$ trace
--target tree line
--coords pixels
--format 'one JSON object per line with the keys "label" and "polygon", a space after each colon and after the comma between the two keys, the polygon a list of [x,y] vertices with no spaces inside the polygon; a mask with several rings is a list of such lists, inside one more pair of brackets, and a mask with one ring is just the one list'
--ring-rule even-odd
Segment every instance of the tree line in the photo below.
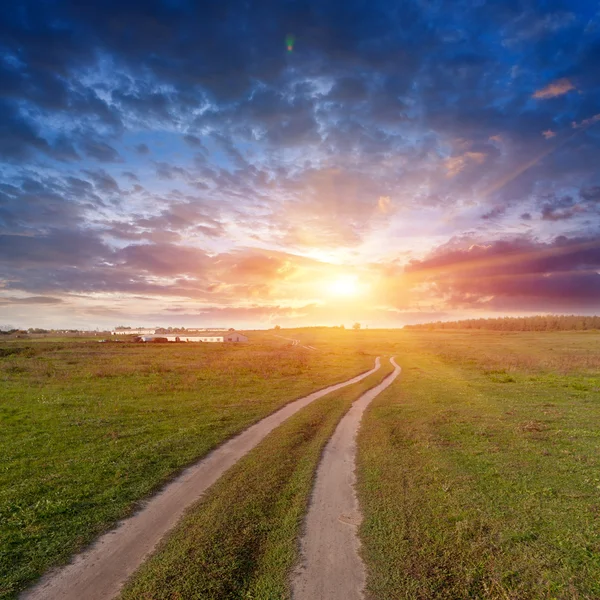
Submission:
{"label": "tree line", "polygon": [[446,329],[468,329],[510,331],[551,331],[592,330],[600,329],[600,316],[558,315],[539,315],[527,317],[509,317],[469,319],[444,322],[440,321],[420,324],[405,325],[403,329],[431,330]]}

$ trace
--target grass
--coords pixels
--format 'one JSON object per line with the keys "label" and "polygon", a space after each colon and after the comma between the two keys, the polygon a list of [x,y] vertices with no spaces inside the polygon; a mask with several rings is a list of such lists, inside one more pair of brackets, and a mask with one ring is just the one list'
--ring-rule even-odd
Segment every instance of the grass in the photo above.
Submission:
{"label": "grass", "polygon": [[[238,346],[101,344],[76,340],[14,340],[0,343],[0,455],[0,598],[10,598],[51,566],[61,563],[135,508],[139,501],[219,443],[294,398],[372,367],[375,355],[395,355],[404,374],[368,408],[359,437],[359,495],[366,517],[361,530],[371,599],[420,598],[577,599],[600,598],[600,452],[600,336],[597,332],[369,331],[306,329],[277,332],[319,349],[311,352],[265,333],[251,333],[252,344]],[[297,536],[321,449],[362,384],[316,401],[283,425],[219,481],[126,591],[125,598],[279,598],[287,595],[286,578],[297,552]]]}
{"label": "grass", "polygon": [[458,332],[414,333],[396,338],[398,361],[403,367],[403,376],[375,400],[365,415],[359,437],[358,492],[365,516],[360,532],[368,572],[367,597],[380,600],[444,598],[537,599],[588,599],[600,597],[600,388],[600,336],[596,333],[511,334]]}
{"label": "grass", "polygon": [[227,473],[187,515],[151,559],[144,564],[128,585],[121,598],[125,600],[192,599],[262,599],[289,598],[288,575],[298,556],[298,536],[312,487],[313,479],[323,448],[344,413],[361,394],[378,383],[393,370],[388,360],[384,361],[380,370],[363,381],[319,399],[281,425]]}
{"label": "grass", "polygon": [[374,357],[351,348],[343,353],[328,348],[314,353],[256,334],[248,345],[136,345],[73,341],[20,340],[0,343],[0,457],[0,598],[11,598],[53,565],[64,563],[76,552],[136,508],[136,503],[218,444],[289,401],[334,382],[342,381],[373,366]]}

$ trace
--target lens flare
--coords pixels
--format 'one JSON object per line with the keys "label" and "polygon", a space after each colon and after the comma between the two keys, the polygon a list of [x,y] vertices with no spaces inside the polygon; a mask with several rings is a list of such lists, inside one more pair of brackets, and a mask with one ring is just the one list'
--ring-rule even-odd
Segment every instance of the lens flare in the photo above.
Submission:
{"label": "lens flare", "polygon": [[285,39],[286,47],[288,52],[292,52],[294,48],[295,38],[292,34],[288,34]]}

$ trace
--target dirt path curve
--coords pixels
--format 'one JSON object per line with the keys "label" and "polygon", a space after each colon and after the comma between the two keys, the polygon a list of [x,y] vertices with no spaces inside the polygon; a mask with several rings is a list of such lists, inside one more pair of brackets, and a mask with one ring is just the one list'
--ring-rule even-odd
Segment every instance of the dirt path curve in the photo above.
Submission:
{"label": "dirt path curve", "polygon": [[360,381],[380,368],[380,360],[378,356],[373,369],[344,382],[333,385],[292,402],[252,426],[214,450],[203,459],[187,469],[160,492],[149,500],[139,512],[119,523],[116,528],[103,535],[88,549],[75,557],[70,564],[58,570],[49,572],[35,587],[21,594],[22,600],[107,600],[115,597],[127,579],[153,550],[161,539],[176,525],[187,507],[194,503],[221,475],[261,441],[275,428],[301,409],[317,399],[331,392]]}
{"label": "dirt path curve", "polygon": [[[279,335],[274,334],[274,337],[280,338],[292,342],[292,346],[296,346],[300,345],[300,341],[299,339],[289,338]],[[301,345],[301,347],[307,349],[312,350],[316,350],[318,349],[314,347],[309,345]]]}
{"label": "dirt path curve", "polygon": [[395,369],[382,383],[365,393],[356,401],[340,422],[326,447],[318,469],[309,509],[306,517],[304,534],[301,540],[301,560],[292,576],[292,596],[294,600],[362,600],[365,581],[365,569],[358,552],[359,548],[357,530],[362,518],[355,492],[356,437],[364,410],[373,399],[393,382],[402,369],[391,358]]}

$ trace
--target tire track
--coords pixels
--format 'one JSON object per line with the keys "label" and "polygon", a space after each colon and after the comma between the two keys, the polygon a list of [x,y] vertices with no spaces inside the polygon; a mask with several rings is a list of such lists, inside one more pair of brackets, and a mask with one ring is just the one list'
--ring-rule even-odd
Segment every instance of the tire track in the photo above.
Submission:
{"label": "tire track", "polygon": [[379,369],[381,364],[378,356],[373,369],[346,381],[332,385],[290,403],[250,427],[214,450],[198,462],[185,470],[175,479],[149,500],[140,511],[119,523],[114,529],[103,535],[86,550],[76,556],[68,566],[47,573],[37,585],[21,595],[22,600],[108,600],[118,595],[123,584],[152,552],[160,541],[177,523],[187,508],[199,499],[208,488],[217,481],[219,477],[259,443],[274,429],[304,407],[327,394],[362,380]]}
{"label": "tire track", "polygon": [[319,466],[301,541],[301,559],[292,576],[292,596],[294,600],[362,600],[365,581],[365,567],[359,555],[359,542],[357,531],[362,519],[355,491],[356,438],[362,416],[369,403],[395,380],[401,370],[392,357],[394,370],[384,381],[364,394],[356,401],[339,423],[332,437],[326,446]]}
{"label": "tire track", "polygon": [[[300,345],[300,341],[299,339],[289,338],[279,335],[274,334],[274,338],[275,337],[286,340],[292,342],[291,346],[296,346]],[[312,350],[316,350],[318,349],[314,347],[309,345],[301,345],[301,347],[307,349]]]}

